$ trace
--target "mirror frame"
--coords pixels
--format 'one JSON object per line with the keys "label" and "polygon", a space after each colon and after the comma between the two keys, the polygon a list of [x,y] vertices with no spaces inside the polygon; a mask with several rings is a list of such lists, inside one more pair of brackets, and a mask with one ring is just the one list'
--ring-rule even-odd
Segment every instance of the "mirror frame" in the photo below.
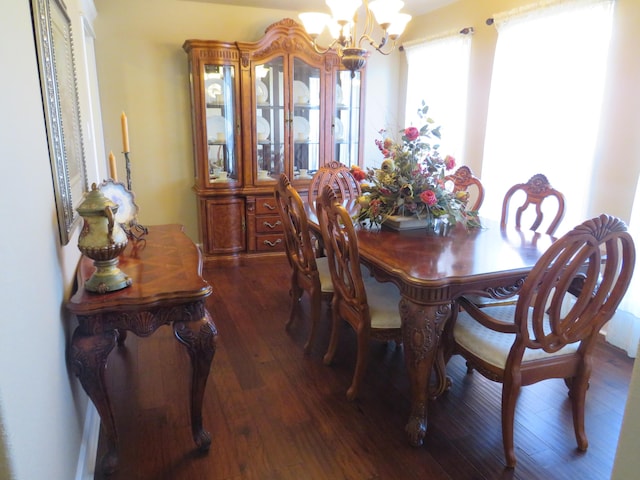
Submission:
{"label": "mirror frame", "polygon": [[32,15],[47,136],[60,238],[62,245],[67,245],[70,235],[80,218],[76,211],[88,189],[85,159],[81,125],[78,89],[70,18],[62,0],[31,0]]}

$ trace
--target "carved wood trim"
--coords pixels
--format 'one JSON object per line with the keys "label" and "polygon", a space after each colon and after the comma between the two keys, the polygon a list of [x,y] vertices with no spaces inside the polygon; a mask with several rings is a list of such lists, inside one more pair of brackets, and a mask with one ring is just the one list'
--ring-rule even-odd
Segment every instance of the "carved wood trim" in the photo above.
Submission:
{"label": "carved wood trim", "polygon": [[86,316],[78,316],[80,332],[85,335],[96,335],[113,330],[121,329],[130,331],[141,337],[149,336],[161,326],[174,322],[187,322],[196,321],[206,316],[206,308],[204,299],[199,301],[170,307],[158,307],[136,311],[110,312]]}

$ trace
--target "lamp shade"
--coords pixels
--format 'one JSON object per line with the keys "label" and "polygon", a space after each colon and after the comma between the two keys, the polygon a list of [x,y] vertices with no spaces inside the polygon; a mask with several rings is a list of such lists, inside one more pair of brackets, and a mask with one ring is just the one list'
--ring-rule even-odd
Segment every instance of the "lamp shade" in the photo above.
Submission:
{"label": "lamp shade", "polygon": [[331,9],[333,18],[339,23],[352,21],[355,13],[362,3],[362,0],[326,0],[326,2],[330,9]]}
{"label": "lamp shade", "polygon": [[382,26],[389,25],[394,17],[398,14],[399,10],[404,6],[404,2],[399,0],[375,0],[369,3],[369,8],[374,15],[377,22]]}
{"label": "lamp shade", "polygon": [[395,40],[398,37],[403,33],[408,23],[412,19],[411,15],[406,14],[402,13],[397,13],[393,18],[387,30],[390,37]]}
{"label": "lamp shade", "polygon": [[310,36],[314,37],[320,35],[331,18],[328,14],[315,12],[308,12],[299,14],[299,18],[302,22],[305,29]]}
{"label": "lamp shade", "polygon": [[341,33],[347,35],[350,30],[351,22],[345,25],[344,24],[345,31],[343,31],[343,26],[339,24],[334,19],[330,19],[327,26],[332,38],[337,39],[340,37]]}

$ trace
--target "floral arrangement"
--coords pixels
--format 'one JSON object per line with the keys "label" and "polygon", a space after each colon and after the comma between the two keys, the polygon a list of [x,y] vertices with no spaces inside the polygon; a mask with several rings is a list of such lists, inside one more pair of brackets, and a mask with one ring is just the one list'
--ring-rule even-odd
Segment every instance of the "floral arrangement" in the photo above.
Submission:
{"label": "floral arrangement", "polygon": [[426,123],[421,127],[408,127],[401,131],[401,142],[397,142],[386,136],[386,130],[380,130],[383,140],[376,140],[376,144],[384,157],[380,168],[363,170],[357,167],[352,167],[352,174],[361,184],[362,195],[358,200],[360,211],[355,217],[358,222],[380,225],[391,215],[402,215],[430,219],[439,219],[453,226],[459,222],[469,228],[481,226],[476,212],[465,211],[468,198],[468,192],[453,193],[445,187],[446,172],[453,169],[457,163],[450,154],[442,158],[438,152],[439,145],[429,143],[429,139],[435,138],[440,139],[440,126],[434,127],[434,121],[427,116],[428,108],[423,102],[418,111],[419,117]]}

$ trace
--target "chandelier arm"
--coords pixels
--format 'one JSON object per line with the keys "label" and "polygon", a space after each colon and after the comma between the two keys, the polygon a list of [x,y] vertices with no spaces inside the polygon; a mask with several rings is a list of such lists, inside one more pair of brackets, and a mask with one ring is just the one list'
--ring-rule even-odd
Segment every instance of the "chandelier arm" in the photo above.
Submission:
{"label": "chandelier arm", "polygon": [[331,50],[338,44],[340,43],[338,39],[334,39],[328,47],[324,48],[319,48],[316,42],[316,39],[314,38],[311,43],[316,53],[322,54],[323,55],[327,53]]}
{"label": "chandelier arm", "polygon": [[385,34],[379,44],[376,44],[376,42],[371,36],[363,34],[360,38],[359,43],[360,45],[364,39],[365,40],[368,41],[369,45],[373,47],[375,50],[384,55],[390,55],[396,47],[396,42],[394,39],[389,50],[385,52],[381,49],[389,44],[388,43],[389,36],[385,30]]}

